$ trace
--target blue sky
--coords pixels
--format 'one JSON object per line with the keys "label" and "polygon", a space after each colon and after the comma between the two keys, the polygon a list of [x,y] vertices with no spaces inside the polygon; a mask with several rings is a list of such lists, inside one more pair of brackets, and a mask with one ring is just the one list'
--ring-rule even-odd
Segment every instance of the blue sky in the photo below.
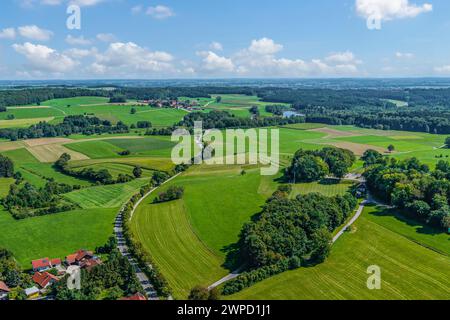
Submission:
{"label": "blue sky", "polygon": [[[127,78],[157,79],[161,78],[278,77],[371,77],[450,76],[450,2],[446,0],[284,0],[174,0],[170,1],[110,0],[2,0],[0,15],[0,79],[86,79]],[[81,30],[69,30],[66,26],[68,5],[79,5],[81,12]]]}

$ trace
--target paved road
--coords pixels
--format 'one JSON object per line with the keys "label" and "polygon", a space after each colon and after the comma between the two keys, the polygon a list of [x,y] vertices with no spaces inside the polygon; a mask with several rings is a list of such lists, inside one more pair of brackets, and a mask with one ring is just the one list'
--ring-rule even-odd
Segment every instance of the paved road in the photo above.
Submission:
{"label": "paved road", "polygon": [[118,245],[118,249],[123,256],[127,259],[133,268],[134,272],[145,292],[150,300],[159,300],[157,293],[153,286],[150,282],[149,278],[140,270],[138,263],[134,257],[129,253],[129,249],[127,245],[126,246],[126,241],[123,235],[123,208],[117,217],[116,217],[114,230]]}
{"label": "paved road", "polygon": [[226,282],[236,278],[240,275],[240,271],[242,270],[238,270],[228,275],[216,282],[210,286],[209,285],[208,290],[212,290],[212,289],[217,287]]}
{"label": "paved road", "polygon": [[182,173],[179,173],[173,176],[169,179],[164,182],[159,186],[152,189],[139,200],[134,206],[132,211],[130,215],[130,220],[131,220],[137,208],[141,203],[143,201],[155,191],[163,185],[169,182],[179,176]]}
{"label": "paved road", "polygon": [[[129,262],[132,266],[134,270],[136,276],[147,295],[150,300],[159,300],[157,293],[146,274],[140,269],[137,260],[129,253],[129,249],[126,243],[126,240],[123,235],[123,207],[119,214],[116,218],[114,226],[114,230],[118,245],[118,249],[123,256],[126,257]],[[143,200],[144,200],[160,187],[160,186],[152,189],[139,200],[134,206],[130,215],[130,220],[132,217],[136,209]],[[176,177],[182,173],[178,173],[169,179],[165,181],[162,185],[163,185],[176,178]],[[147,267],[152,268],[152,266],[150,265]],[[169,297],[169,301],[173,298]]]}
{"label": "paved road", "polygon": [[368,200],[364,200],[359,207],[356,213],[348,223],[333,237],[332,243],[335,243],[344,233],[348,228],[356,222],[356,221],[361,215],[366,205],[369,203]]}

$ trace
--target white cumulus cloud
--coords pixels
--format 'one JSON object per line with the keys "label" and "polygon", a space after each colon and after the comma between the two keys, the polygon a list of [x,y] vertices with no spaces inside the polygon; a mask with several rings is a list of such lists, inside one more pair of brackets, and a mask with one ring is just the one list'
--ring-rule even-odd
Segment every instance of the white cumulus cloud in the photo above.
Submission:
{"label": "white cumulus cloud", "polygon": [[395,55],[396,58],[401,59],[410,59],[414,57],[414,54],[413,53],[403,52],[396,52]]}
{"label": "white cumulus cloud", "polygon": [[232,72],[235,68],[235,67],[231,59],[217,55],[217,54],[211,51],[202,51],[197,53],[198,56],[202,57],[202,64],[201,69],[209,73]]}
{"label": "white cumulus cloud", "polygon": [[120,42],[110,43],[108,48],[105,52],[96,54],[96,61],[90,66],[90,70],[93,72],[105,74],[113,74],[117,75],[122,74],[137,74],[158,75],[175,73],[176,70],[172,63],[174,59],[172,55],[166,52],[160,51],[151,51],[132,42],[124,43]]}
{"label": "white cumulus cloud", "polygon": [[79,64],[74,60],[66,55],[59,53],[55,50],[46,46],[42,45],[38,45],[27,42],[23,44],[15,44],[12,46],[15,51],[22,55],[27,59],[29,67],[36,71],[41,71],[55,73],[61,73],[68,72],[72,70]]}
{"label": "white cumulus cloud", "polygon": [[365,18],[374,18],[382,20],[390,20],[402,18],[412,18],[417,16],[420,14],[432,11],[433,9],[432,4],[426,3],[422,5],[413,4],[408,0],[356,0],[356,10],[359,15]]}
{"label": "white cumulus cloud", "polygon": [[210,47],[211,50],[220,51],[224,50],[223,49],[223,45],[220,43],[216,41],[215,41],[211,43],[209,47]]}
{"label": "white cumulus cloud", "polygon": [[104,42],[110,43],[111,42],[115,42],[117,40],[115,35],[110,33],[99,33],[101,34],[97,34],[96,38],[101,41]]}
{"label": "white cumulus cloud", "polygon": [[53,36],[53,32],[49,30],[42,29],[35,25],[26,25],[28,26],[23,26],[18,28],[18,31],[21,36],[30,39],[40,41],[47,41]]}

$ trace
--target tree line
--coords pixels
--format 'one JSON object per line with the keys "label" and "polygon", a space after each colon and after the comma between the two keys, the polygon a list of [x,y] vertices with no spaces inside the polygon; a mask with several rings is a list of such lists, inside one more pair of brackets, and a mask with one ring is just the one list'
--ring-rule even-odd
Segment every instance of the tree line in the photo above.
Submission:
{"label": "tree line", "polygon": [[215,110],[208,113],[196,112],[191,113],[185,116],[181,122],[177,125],[193,129],[195,121],[203,121],[203,129],[214,129],[237,128],[252,128],[276,126],[299,123],[304,123],[305,121],[304,117],[297,117],[283,118],[279,117],[249,118],[243,118],[235,116],[226,111],[219,111]]}
{"label": "tree line", "polygon": [[38,188],[27,182],[22,186],[15,184],[11,185],[8,195],[2,200],[2,204],[12,215],[16,219],[24,219],[30,217],[40,216],[50,214],[69,211],[76,209],[78,206],[71,202],[59,196],[74,190],[74,186],[64,184],[60,184],[54,181],[46,183],[45,187]]}
{"label": "tree line", "polygon": [[385,158],[375,150],[369,150],[364,154],[363,159],[365,163],[366,170],[364,174],[367,181],[368,188],[378,197],[387,203],[395,206],[401,210],[407,215],[427,224],[446,231],[450,228],[450,163],[442,160],[438,162],[435,170],[431,171],[429,167],[421,162],[416,158],[412,158],[401,161],[391,158]]}
{"label": "tree line", "polygon": [[110,133],[129,133],[129,127],[120,121],[115,126],[109,121],[100,119],[96,117],[92,117],[81,115],[73,115],[65,117],[62,123],[56,124],[50,124],[46,122],[41,122],[26,128],[16,128],[0,129],[0,138],[13,141],[25,139],[31,139],[49,137],[68,136],[74,134],[79,134],[88,135]]}
{"label": "tree line", "polygon": [[117,178],[118,179],[114,179],[111,173],[106,169],[95,170],[92,168],[72,169],[69,164],[71,157],[69,154],[65,153],[60,156],[60,158],[55,162],[54,167],[61,172],[67,175],[75,177],[79,179],[87,180],[99,184],[108,185],[118,183],[124,183],[129,182],[136,178],[140,178],[142,175],[142,169],[139,167],[134,167],[133,172],[133,176],[126,174],[119,174]]}

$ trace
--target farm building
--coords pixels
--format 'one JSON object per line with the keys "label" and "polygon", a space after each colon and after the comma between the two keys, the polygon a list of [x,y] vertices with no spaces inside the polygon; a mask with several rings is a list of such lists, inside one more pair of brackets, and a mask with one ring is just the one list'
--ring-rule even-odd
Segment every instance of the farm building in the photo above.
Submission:
{"label": "farm building", "polygon": [[37,272],[33,275],[32,280],[38,285],[43,289],[44,289],[53,284],[59,281],[59,279],[55,276],[47,272],[42,272],[44,273],[38,272]]}
{"label": "farm building", "polygon": [[33,260],[32,263],[32,268],[34,272],[40,272],[45,271],[50,269],[55,268],[61,265],[61,259],[54,259],[50,260],[49,258],[41,258],[43,259]]}
{"label": "farm building", "polygon": [[38,298],[40,293],[39,289],[35,286],[34,287],[26,289],[25,288],[25,293],[29,300],[30,299],[34,299]]}
{"label": "farm building", "polygon": [[136,293],[135,295],[129,297],[125,297],[118,300],[125,301],[146,301],[147,299],[144,295],[140,293]]}
{"label": "farm building", "polygon": [[90,251],[84,250],[80,250],[75,253],[68,256],[67,256],[65,261],[68,266],[76,265],[80,267],[81,268],[85,268],[89,270],[98,265],[101,264],[101,260],[97,257]]}

